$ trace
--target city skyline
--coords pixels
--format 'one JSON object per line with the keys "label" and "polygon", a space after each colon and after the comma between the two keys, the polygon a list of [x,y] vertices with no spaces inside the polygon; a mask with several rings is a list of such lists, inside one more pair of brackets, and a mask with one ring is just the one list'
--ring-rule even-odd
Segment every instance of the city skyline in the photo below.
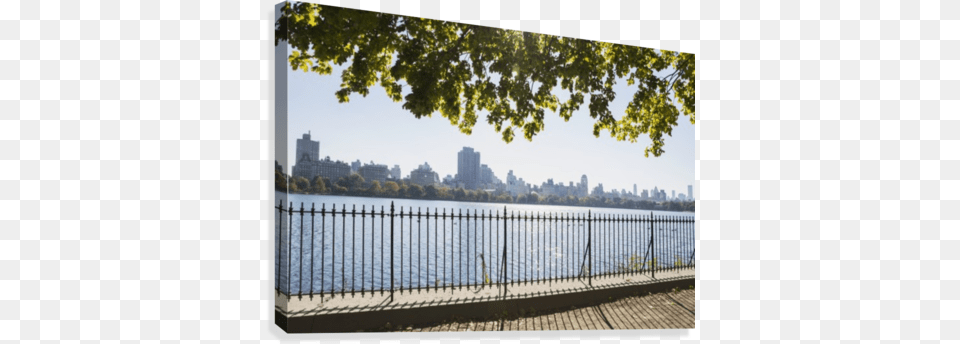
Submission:
{"label": "city skyline", "polygon": [[[662,191],[666,191],[666,189],[655,186],[653,188],[645,189],[638,189],[637,183],[633,183],[633,191],[622,188],[620,190],[606,186],[603,187],[610,192],[620,192],[621,194],[628,195],[640,196],[643,191],[653,190],[658,188]],[[424,163],[413,168],[406,174],[401,174],[399,179],[414,179],[418,178],[414,175],[420,168],[427,168],[431,172],[437,175],[438,177],[443,174],[429,166],[429,160]],[[541,186],[552,180],[554,184],[557,184],[566,186],[571,182],[575,185],[579,184],[573,181],[560,181],[553,178],[549,178],[538,183],[535,181],[524,180],[531,188]],[[682,195],[685,197],[685,200],[690,200],[692,191],[692,185],[687,185],[687,193],[684,193],[682,189],[680,193],[676,193],[676,190],[671,189],[672,194],[670,198],[672,199]],[[458,158],[458,169],[460,168],[460,164],[464,151],[469,150],[470,154],[475,154],[479,156],[479,152],[472,150],[471,147],[464,147],[459,151],[457,152]],[[354,164],[360,165],[360,160],[349,163],[345,160],[330,157],[330,160],[346,164]],[[369,162],[372,164],[382,165],[386,168],[386,164],[375,161]],[[460,173],[455,173],[453,174],[446,174],[458,178]],[[469,181],[462,178],[461,177],[460,182],[465,183],[469,183]],[[303,139],[309,139],[309,132],[303,136]],[[589,176],[583,175],[581,177],[581,183],[584,178],[589,178]],[[592,186],[602,185],[604,182],[598,182]],[[329,158],[325,156],[319,159],[323,160]],[[465,189],[473,189],[470,187],[465,185]],[[498,180],[503,179],[499,176],[495,176]],[[486,168],[486,163],[481,165]],[[301,139],[298,138],[298,146]],[[387,174],[392,173],[388,170]],[[418,184],[423,184],[423,182],[419,182]]]}
{"label": "city skyline", "polygon": [[[602,132],[599,138],[592,136],[593,120],[589,115],[586,102],[566,123],[555,113],[546,112],[544,120],[545,129],[530,142],[523,138],[521,133],[508,145],[485,120],[486,112],[480,112],[471,136],[463,134],[447,120],[438,115],[418,119],[402,108],[402,103],[392,103],[380,87],[371,87],[368,97],[354,95],[349,103],[338,103],[333,93],[340,88],[338,77],[344,66],[335,66],[332,75],[294,72],[289,74],[289,90],[290,102],[287,139],[290,147],[296,147],[296,139],[309,131],[320,144],[319,159],[329,156],[332,160],[373,162],[390,166],[399,165],[405,177],[424,162],[428,162],[441,178],[458,174],[457,155],[464,147],[470,147],[483,154],[480,164],[488,165],[498,179],[505,180],[508,170],[532,185],[540,185],[550,179],[557,183],[579,182],[582,175],[589,176],[591,189],[601,182],[606,190],[631,189],[635,183],[641,189],[657,188],[682,192],[694,182],[694,126],[682,115],[671,136],[666,136],[666,152],[660,157],[644,158],[643,149],[650,141],[643,136],[635,143],[619,142]],[[615,119],[622,115],[633,89],[621,81],[615,88],[619,97],[610,105]],[[294,150],[290,149],[284,171],[289,174],[296,159]]]}

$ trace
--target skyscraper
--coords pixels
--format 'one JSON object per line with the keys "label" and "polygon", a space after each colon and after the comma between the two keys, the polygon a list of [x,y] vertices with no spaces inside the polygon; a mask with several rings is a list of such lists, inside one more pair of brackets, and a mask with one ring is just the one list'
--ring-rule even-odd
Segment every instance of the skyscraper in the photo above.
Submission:
{"label": "skyscraper", "polygon": [[427,162],[426,162],[410,172],[410,183],[423,186],[438,184],[440,182],[438,174],[434,171],[432,169]]}
{"label": "skyscraper", "polygon": [[687,197],[689,200],[693,200],[692,185],[688,185],[688,190]]}
{"label": "skyscraper", "polygon": [[529,192],[529,189],[523,178],[518,178],[514,175],[513,170],[509,170],[509,171],[506,177],[506,186],[505,184],[506,191],[515,196],[519,194],[525,194]]}
{"label": "skyscraper", "polygon": [[458,174],[459,182],[463,183],[465,188],[471,190],[478,188],[480,184],[481,176],[481,172],[480,153],[475,151],[470,147],[464,147],[458,154]]}
{"label": "skyscraper", "polygon": [[302,138],[297,139],[296,144],[296,151],[295,162],[298,162],[302,160],[311,161],[319,161],[319,141],[315,141],[311,140],[311,135],[309,131],[303,135]]}
{"label": "skyscraper", "polygon": [[637,186],[635,183],[633,186],[633,195],[636,196],[637,196]]}
{"label": "skyscraper", "polygon": [[319,157],[319,141],[313,141],[309,131],[302,138],[297,139],[295,163],[291,172],[292,176],[305,178],[312,181],[315,177],[320,176],[325,178],[329,178],[331,182],[335,182],[340,178],[349,175],[350,171],[350,166],[341,161],[332,161],[329,156],[322,160]]}
{"label": "skyscraper", "polygon": [[485,164],[481,164],[481,184],[484,184],[484,187],[491,187],[496,185],[500,183],[500,181],[496,176],[494,172]]}
{"label": "skyscraper", "polygon": [[381,185],[385,182],[387,177],[390,173],[387,165],[379,164],[375,164],[372,160],[369,164],[365,164],[358,168],[357,173],[361,175],[364,179],[366,184],[368,185],[374,181],[378,181]]}
{"label": "skyscraper", "polygon": [[600,183],[593,189],[592,194],[595,196],[599,197],[604,195],[604,192],[602,183]]}
{"label": "skyscraper", "polygon": [[399,165],[394,165],[394,166],[390,171],[390,176],[394,179],[398,180],[402,179],[402,174]]}

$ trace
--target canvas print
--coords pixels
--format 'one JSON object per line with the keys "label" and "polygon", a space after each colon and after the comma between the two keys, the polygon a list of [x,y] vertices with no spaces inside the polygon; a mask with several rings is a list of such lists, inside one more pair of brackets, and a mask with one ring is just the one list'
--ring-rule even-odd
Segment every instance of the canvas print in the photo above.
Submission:
{"label": "canvas print", "polygon": [[421,331],[529,331],[694,328],[696,258],[694,148],[696,58],[687,53],[299,2],[283,2],[275,5],[276,151],[272,232],[274,243],[275,324],[289,333]]}

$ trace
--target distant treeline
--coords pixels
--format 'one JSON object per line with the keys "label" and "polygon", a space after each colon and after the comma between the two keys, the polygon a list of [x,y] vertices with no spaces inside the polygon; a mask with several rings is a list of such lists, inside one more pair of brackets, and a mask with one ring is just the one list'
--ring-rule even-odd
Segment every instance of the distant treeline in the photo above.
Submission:
{"label": "distant treeline", "polygon": [[425,187],[404,182],[387,181],[382,184],[378,181],[367,183],[362,176],[355,173],[331,183],[329,178],[316,177],[312,181],[302,177],[289,177],[279,172],[275,172],[275,186],[278,189],[300,194],[334,195],[431,200],[443,200],[473,202],[555,205],[615,208],[695,212],[695,203],[691,201],[658,203],[644,200],[631,200],[617,197],[613,198],[592,196],[585,197],[527,194],[521,194],[514,197],[505,192],[489,192],[481,190],[469,190],[430,185]]}

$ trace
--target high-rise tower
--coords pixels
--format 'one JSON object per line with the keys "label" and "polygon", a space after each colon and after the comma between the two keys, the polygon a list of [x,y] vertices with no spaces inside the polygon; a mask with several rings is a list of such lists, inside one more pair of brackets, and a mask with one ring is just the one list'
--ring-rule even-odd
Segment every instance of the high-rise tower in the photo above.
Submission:
{"label": "high-rise tower", "polygon": [[458,154],[458,175],[459,181],[463,183],[466,189],[471,190],[478,188],[480,184],[481,176],[481,172],[480,153],[475,151],[470,147],[464,147]]}

